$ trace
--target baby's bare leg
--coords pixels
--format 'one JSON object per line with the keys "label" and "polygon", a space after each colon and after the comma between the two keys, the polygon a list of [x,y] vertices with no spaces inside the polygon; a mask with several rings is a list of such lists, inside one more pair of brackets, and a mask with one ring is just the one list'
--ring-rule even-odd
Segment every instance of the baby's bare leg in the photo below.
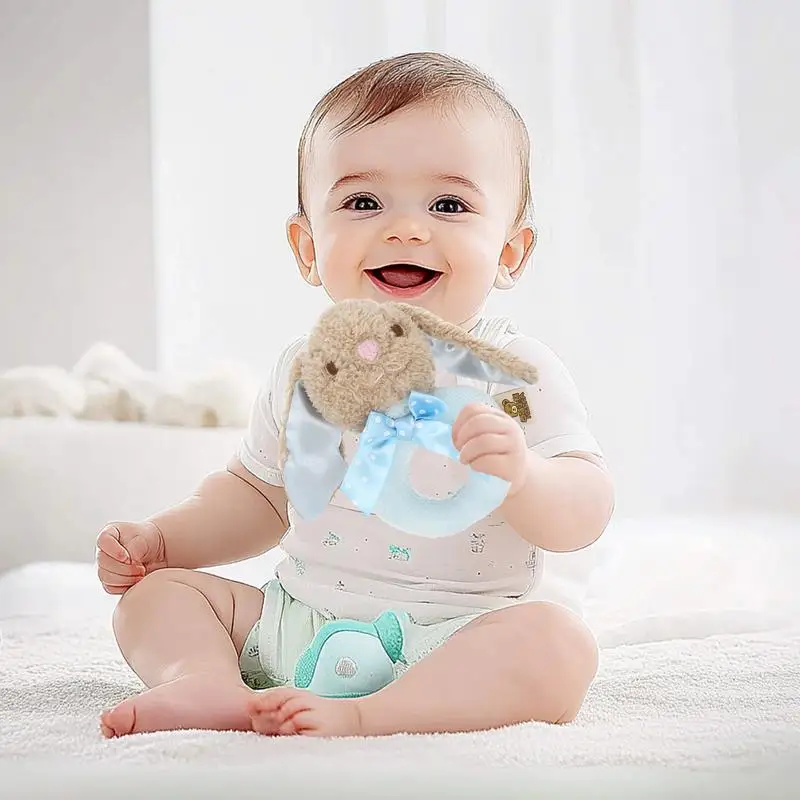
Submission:
{"label": "baby's bare leg", "polygon": [[242,682],[239,667],[239,655],[248,633],[261,614],[264,593],[254,587],[193,570],[163,569],[149,575],[123,595],[114,613],[113,626],[123,657],[150,690],[122,702],[101,717],[101,730],[108,736],[147,731],[183,728],[250,729],[246,706],[251,692]]}
{"label": "baby's bare leg", "polygon": [[597,648],[593,637],[580,619],[565,609],[549,603],[530,603],[487,614],[466,627],[394,683],[377,693],[360,701],[361,722],[367,734],[387,734],[400,731],[417,732],[457,732],[489,729],[528,721],[569,722],[577,715],[597,668]]}
{"label": "baby's bare leg", "polygon": [[488,613],[463,628],[437,650],[409,669],[403,676],[375,694],[356,700],[323,699],[296,689],[278,688],[250,698],[254,729],[266,734],[349,735],[384,735],[396,733],[461,732],[490,729],[527,721],[570,722],[578,712],[597,669],[597,650],[594,638],[579,618],[559,606],[538,601]]}

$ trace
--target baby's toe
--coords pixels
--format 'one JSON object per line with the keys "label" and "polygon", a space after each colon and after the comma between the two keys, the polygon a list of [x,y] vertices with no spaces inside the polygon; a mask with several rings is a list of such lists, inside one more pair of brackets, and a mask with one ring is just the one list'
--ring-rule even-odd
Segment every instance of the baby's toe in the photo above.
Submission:
{"label": "baby's toe", "polygon": [[264,735],[273,736],[277,734],[279,726],[275,712],[261,712],[250,716],[252,730],[257,733]]}
{"label": "baby's toe", "polygon": [[100,717],[100,722],[101,732],[106,739],[129,734],[133,731],[135,724],[135,711],[134,704],[128,701],[124,701],[112,709],[104,710]]}
{"label": "baby's toe", "polygon": [[280,730],[287,720],[283,709],[298,697],[299,691],[291,687],[282,687],[260,692],[248,700],[248,712],[250,716],[251,724],[254,731],[266,735],[278,735],[284,732]]}
{"label": "baby's toe", "polygon": [[277,732],[278,736],[289,736],[298,735],[298,730],[296,725],[294,719],[290,719],[278,725]]}
{"label": "baby's toe", "polygon": [[248,701],[248,711],[252,715],[272,713],[278,711],[286,701],[297,694],[297,690],[289,687],[281,687],[258,692],[253,695]]}

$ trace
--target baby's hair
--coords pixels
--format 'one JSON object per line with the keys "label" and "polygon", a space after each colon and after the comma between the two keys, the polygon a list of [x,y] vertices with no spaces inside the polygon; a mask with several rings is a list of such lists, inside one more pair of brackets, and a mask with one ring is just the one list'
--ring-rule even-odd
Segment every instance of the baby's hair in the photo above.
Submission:
{"label": "baby's hair", "polygon": [[333,135],[341,135],[375,123],[401,109],[432,102],[444,106],[475,100],[481,101],[494,113],[500,112],[508,120],[518,155],[519,183],[518,212],[513,226],[532,221],[532,203],[530,185],[530,143],[528,131],[521,116],[494,81],[475,67],[459,59],[436,52],[414,52],[374,62],[345,79],[324,95],[314,108],[301,134],[298,150],[298,210],[301,215],[306,214],[303,198],[305,170],[311,151],[312,138],[319,127],[330,115],[344,115],[333,128]]}

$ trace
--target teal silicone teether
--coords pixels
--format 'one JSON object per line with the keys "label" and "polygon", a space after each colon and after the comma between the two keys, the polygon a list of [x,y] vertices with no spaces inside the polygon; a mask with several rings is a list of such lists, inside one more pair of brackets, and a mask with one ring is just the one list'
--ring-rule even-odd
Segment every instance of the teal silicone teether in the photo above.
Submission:
{"label": "teal silicone teether", "polygon": [[323,625],[309,646],[299,658],[295,668],[294,683],[295,687],[309,690],[321,697],[336,698],[348,698],[361,697],[378,691],[394,679],[394,663],[403,662],[403,629],[398,615],[391,611],[382,613],[373,623],[364,623],[352,620],[336,620]]}

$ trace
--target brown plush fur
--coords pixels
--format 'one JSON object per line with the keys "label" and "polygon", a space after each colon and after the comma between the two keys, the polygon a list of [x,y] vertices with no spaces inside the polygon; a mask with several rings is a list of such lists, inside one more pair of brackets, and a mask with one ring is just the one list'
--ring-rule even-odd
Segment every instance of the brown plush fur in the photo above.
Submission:
{"label": "brown plush fur", "polygon": [[[301,381],[313,406],[325,420],[344,429],[361,431],[371,410],[384,411],[406,398],[410,391],[431,392],[435,385],[435,367],[426,335],[470,348],[480,359],[530,384],[537,380],[537,369],[509,353],[488,344],[421,308],[397,302],[378,303],[370,300],[347,300],[337,304],[322,314],[309,336],[306,348],[295,357],[289,381],[280,443],[282,464],[286,458],[284,432],[295,384]],[[368,338],[378,343],[379,355],[374,362],[365,361],[356,352],[357,345]]]}

